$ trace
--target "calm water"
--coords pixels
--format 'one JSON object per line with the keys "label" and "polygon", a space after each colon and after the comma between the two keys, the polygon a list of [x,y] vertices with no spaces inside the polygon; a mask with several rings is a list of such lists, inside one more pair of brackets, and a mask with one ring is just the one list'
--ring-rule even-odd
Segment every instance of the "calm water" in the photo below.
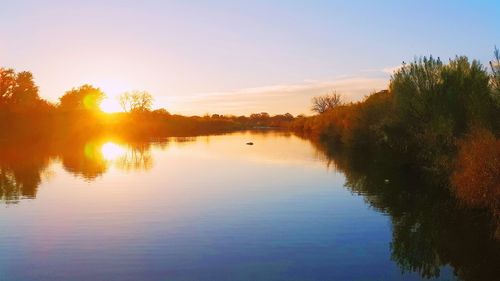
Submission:
{"label": "calm water", "polygon": [[[85,143],[48,144],[41,143],[20,147],[4,144],[0,149],[0,281],[63,280],[418,280],[429,278],[440,280],[495,280],[500,264],[498,243],[492,240],[488,220],[482,213],[465,211],[443,192],[429,193],[396,165],[371,155],[348,156],[328,151],[306,140],[284,133],[245,132],[227,135],[176,139],[147,143],[103,139]],[[244,145],[251,140],[255,145]]]}

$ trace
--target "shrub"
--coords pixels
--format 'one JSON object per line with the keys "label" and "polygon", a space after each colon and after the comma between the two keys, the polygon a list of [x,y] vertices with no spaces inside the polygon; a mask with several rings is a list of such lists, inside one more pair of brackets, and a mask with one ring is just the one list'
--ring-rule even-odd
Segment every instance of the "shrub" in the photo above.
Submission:
{"label": "shrub", "polygon": [[452,185],[456,195],[460,200],[468,205],[476,207],[486,207],[493,211],[494,215],[498,218],[500,217],[500,139],[498,139],[489,131],[482,129],[475,129],[473,132],[460,142],[456,169],[452,176]]}

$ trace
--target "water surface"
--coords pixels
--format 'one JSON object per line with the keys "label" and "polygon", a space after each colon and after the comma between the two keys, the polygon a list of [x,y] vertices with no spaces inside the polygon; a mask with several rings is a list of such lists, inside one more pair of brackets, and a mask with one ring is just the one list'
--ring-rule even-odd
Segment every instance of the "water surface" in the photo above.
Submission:
{"label": "water surface", "polygon": [[[357,157],[333,154],[308,141],[283,132],[245,132],[226,135],[167,139],[155,142],[126,142],[108,138],[79,143],[53,144],[39,142],[31,147],[1,146],[0,151],[0,280],[229,280],[419,280],[429,278],[439,280],[486,280],[498,273],[498,243],[490,239],[488,223],[480,214],[458,213],[446,194],[430,194],[414,188],[416,182],[388,163],[377,163],[372,156]],[[253,146],[244,145],[249,141],[255,142]]]}

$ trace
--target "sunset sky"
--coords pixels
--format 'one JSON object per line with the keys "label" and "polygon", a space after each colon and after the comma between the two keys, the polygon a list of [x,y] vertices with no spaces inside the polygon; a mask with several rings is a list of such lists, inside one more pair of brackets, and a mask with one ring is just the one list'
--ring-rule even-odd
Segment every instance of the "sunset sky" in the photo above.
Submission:
{"label": "sunset sky", "polygon": [[465,54],[486,64],[492,55],[495,44],[500,45],[500,1],[342,1],[64,1],[43,1],[1,0],[0,5],[0,66],[33,72],[42,97],[54,102],[68,89],[86,83],[101,87],[111,98],[126,90],[147,90],[155,97],[155,108],[164,107],[171,112],[185,114],[223,113],[238,114],[266,111],[270,113],[308,113],[311,96],[326,93],[335,88],[349,99],[356,100],[373,91],[385,89],[392,70],[403,61],[409,61],[415,56],[434,54],[445,60],[456,55]]}

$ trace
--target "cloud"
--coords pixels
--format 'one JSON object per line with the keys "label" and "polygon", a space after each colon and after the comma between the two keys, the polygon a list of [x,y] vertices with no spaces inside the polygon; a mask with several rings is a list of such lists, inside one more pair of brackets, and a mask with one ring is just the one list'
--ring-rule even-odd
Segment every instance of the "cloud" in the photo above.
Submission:
{"label": "cloud", "polygon": [[240,115],[255,112],[267,112],[274,114],[289,112],[293,114],[309,114],[310,100],[315,96],[325,94],[335,90],[343,96],[344,100],[348,102],[360,100],[367,95],[373,92],[387,88],[388,81],[387,77],[346,77],[342,78],[325,81],[315,80],[306,80],[300,83],[290,84],[283,84],[239,89],[231,91],[219,92],[201,93],[189,96],[175,97],[165,97],[164,102],[169,105],[174,112],[178,112],[184,114],[200,114],[200,112],[230,114]]}
{"label": "cloud", "polygon": [[387,67],[382,69],[382,72],[386,73],[391,75],[398,70],[401,69],[402,65],[396,65],[398,66]]}

